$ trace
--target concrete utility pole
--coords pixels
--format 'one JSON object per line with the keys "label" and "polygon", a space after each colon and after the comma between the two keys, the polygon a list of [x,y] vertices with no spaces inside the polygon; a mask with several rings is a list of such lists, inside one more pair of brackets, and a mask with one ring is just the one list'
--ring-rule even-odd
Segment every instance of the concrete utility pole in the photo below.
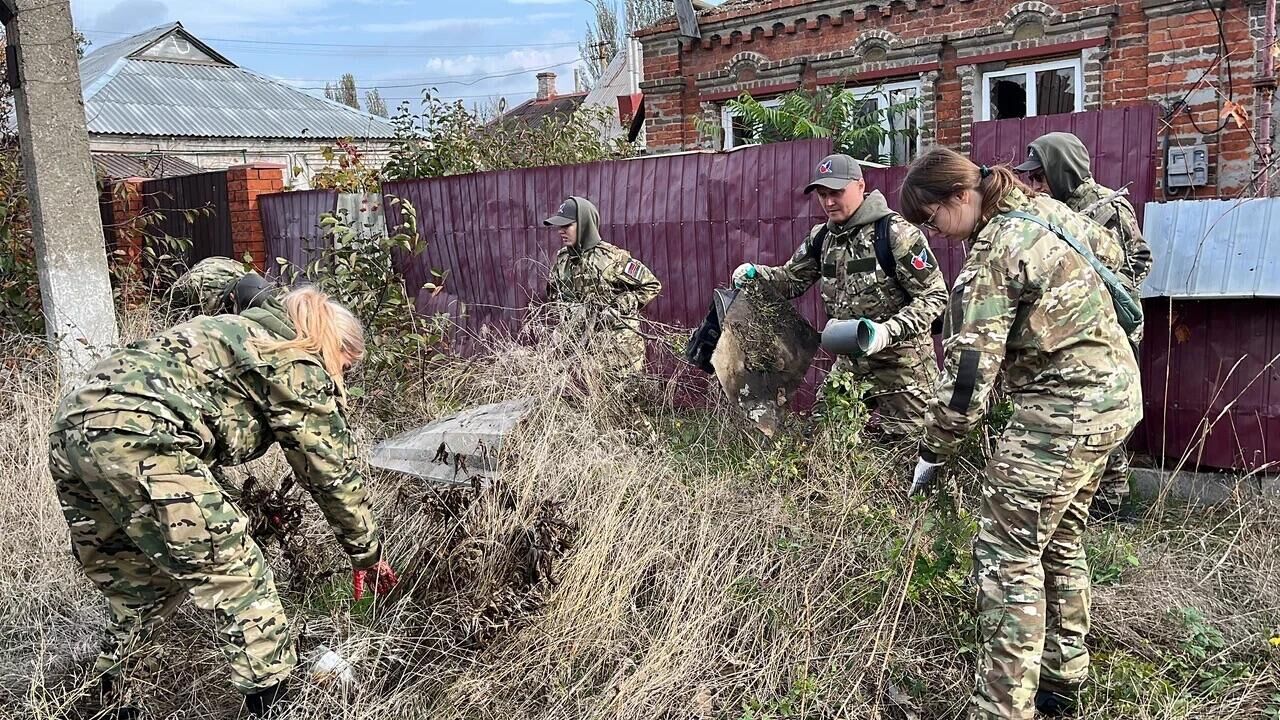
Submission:
{"label": "concrete utility pole", "polygon": [[64,384],[75,379],[118,340],[95,178],[91,163],[69,2],[45,0],[0,0],[0,17],[6,29],[8,78],[16,99],[16,113],[24,168],[29,192],[41,294],[49,339],[57,345]]}

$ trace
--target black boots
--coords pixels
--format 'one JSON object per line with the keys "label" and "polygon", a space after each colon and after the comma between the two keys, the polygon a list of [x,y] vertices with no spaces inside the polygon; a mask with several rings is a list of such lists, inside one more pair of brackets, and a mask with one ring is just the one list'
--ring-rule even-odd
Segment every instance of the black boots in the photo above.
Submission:
{"label": "black boots", "polygon": [[117,689],[112,677],[104,676],[99,680],[98,691],[98,701],[100,710],[93,720],[137,720],[141,719],[141,713],[137,708],[127,705],[117,706]]}
{"label": "black boots", "polygon": [[277,684],[250,694],[245,697],[246,708],[251,716],[258,717],[266,716],[277,702],[284,696],[288,680],[283,680]]}
{"label": "black boots", "polygon": [[1035,706],[1037,711],[1047,717],[1053,718],[1070,717],[1074,716],[1077,710],[1080,691],[1080,686],[1060,688],[1048,686],[1042,684],[1035,695]]}

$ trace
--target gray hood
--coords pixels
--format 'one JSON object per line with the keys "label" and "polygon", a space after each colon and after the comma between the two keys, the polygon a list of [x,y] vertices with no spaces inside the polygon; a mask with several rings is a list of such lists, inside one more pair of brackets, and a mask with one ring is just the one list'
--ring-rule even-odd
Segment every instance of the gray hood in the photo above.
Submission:
{"label": "gray hood", "polygon": [[573,196],[577,209],[577,241],[570,251],[579,253],[589,251],[601,242],[601,236],[599,230],[600,217],[598,209],[591,201],[579,196]]}
{"label": "gray hood", "polygon": [[1066,201],[1083,182],[1092,178],[1088,151],[1080,140],[1074,134],[1063,132],[1055,132],[1044,135],[1032,142],[1030,146],[1038,155],[1052,196],[1059,201]]}
{"label": "gray hood", "polygon": [[862,203],[850,218],[841,225],[829,225],[831,230],[846,232],[866,225],[873,224],[882,218],[894,213],[888,206],[886,200],[879,190],[874,190],[866,194]]}

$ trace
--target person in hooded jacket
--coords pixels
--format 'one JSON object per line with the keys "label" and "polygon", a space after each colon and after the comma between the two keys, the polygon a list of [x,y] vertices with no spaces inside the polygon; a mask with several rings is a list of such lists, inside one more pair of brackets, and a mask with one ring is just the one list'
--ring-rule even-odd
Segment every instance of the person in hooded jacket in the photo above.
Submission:
{"label": "person in hooded jacket", "polygon": [[544,226],[557,227],[562,244],[551,268],[546,291],[547,302],[562,304],[566,318],[585,339],[608,373],[622,379],[643,373],[645,360],[645,342],[640,330],[640,311],[657,297],[662,289],[661,283],[645,265],[626,251],[601,239],[599,211],[590,200],[576,195],[564,200],[555,213],[544,221]]}
{"label": "person in hooded jacket", "polygon": [[[877,411],[881,431],[894,440],[919,433],[939,374],[931,327],[947,305],[946,283],[923,232],[890,209],[879,190],[867,193],[859,164],[849,155],[835,154],[820,160],[804,193],[815,192],[828,221],[814,226],[786,264],[774,268],[745,262],[733,272],[733,283],[740,287],[747,282],[768,284],[783,297],[796,298],[819,282],[827,316],[834,321],[866,319],[873,329],[868,349],[837,358],[834,370],[847,371],[871,386],[863,396],[868,407]],[[893,273],[887,273],[878,258],[875,246],[877,221],[888,218],[888,237]]]}
{"label": "person in hooded jacket", "polygon": [[251,714],[264,715],[279,700],[297,660],[287,619],[262,550],[249,534],[248,518],[229,496],[217,470],[254,460],[278,442],[299,483],[310,492],[352,563],[354,596],[359,600],[368,584],[381,595],[398,581],[385,559],[357,462],[355,442],[345,420],[344,372],[362,359],[365,344],[359,320],[318,290],[303,288],[278,299],[269,295],[237,315],[201,316],[119,349],[100,362],[59,402],[50,431],[49,463],[78,563],[108,601],[108,624],[96,665],[105,717],[128,720],[141,716],[137,708],[124,703],[123,666],[156,627],[190,597],[199,608],[213,613],[233,682]]}
{"label": "person in hooded jacket", "polygon": [[[1122,195],[1098,183],[1091,175],[1089,152],[1076,135],[1064,132],[1054,132],[1039,137],[1028,146],[1028,159],[1015,169],[1025,175],[1033,189],[1050,195],[1070,208],[1112,231],[1123,250],[1123,259],[1115,270],[1125,279],[1133,296],[1138,299],[1141,287],[1152,268],[1152,253],[1144,239],[1131,203]],[[1123,443],[1109,459],[1091,509],[1091,515],[1096,519],[1114,518],[1120,513],[1129,492],[1129,454]],[[1140,341],[1142,332],[1141,327],[1129,335],[1135,349]]]}

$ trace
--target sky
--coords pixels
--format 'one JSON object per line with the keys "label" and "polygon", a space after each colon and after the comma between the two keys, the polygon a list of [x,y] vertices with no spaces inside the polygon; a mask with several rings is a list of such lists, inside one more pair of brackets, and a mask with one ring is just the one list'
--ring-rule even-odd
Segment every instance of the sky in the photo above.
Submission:
{"label": "sky", "polygon": [[557,72],[559,92],[572,92],[578,46],[592,11],[586,0],[70,0],[75,23],[91,42],[88,51],[157,25],[177,21],[198,38],[239,65],[322,96],[325,82],[335,82],[344,73],[354,73],[362,100],[365,91],[376,86],[392,111],[403,100],[412,100],[416,110],[423,87],[436,87],[442,96],[483,104],[501,95],[513,106],[534,96],[537,71]]}

